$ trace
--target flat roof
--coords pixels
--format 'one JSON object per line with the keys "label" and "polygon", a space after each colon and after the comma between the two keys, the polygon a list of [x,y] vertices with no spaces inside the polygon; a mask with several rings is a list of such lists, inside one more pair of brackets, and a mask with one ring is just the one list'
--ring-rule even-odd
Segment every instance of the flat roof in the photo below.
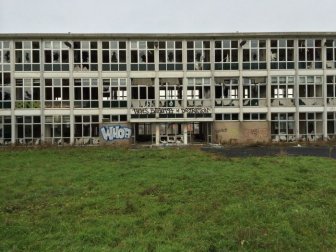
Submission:
{"label": "flat roof", "polygon": [[326,38],[336,38],[336,32],[265,32],[247,33],[243,32],[227,33],[74,33],[68,32],[70,33],[0,33],[0,39],[70,39],[152,39],[156,40],[165,39],[197,39],[201,38],[203,39],[238,38],[236,39],[243,38],[303,38],[317,38],[321,37]]}

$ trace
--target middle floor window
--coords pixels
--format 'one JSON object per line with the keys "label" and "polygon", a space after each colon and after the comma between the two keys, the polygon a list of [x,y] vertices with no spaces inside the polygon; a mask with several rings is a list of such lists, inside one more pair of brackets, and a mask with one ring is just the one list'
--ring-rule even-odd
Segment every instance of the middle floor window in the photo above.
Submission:
{"label": "middle floor window", "polygon": [[98,108],[98,80],[94,78],[83,78],[79,79],[75,79],[74,82],[74,107],[77,108]]}

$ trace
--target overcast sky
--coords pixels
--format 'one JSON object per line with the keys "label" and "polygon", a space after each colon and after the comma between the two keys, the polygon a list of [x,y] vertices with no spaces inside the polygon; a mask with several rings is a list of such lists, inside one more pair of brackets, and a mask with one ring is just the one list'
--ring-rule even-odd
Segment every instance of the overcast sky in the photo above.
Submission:
{"label": "overcast sky", "polygon": [[214,32],[270,32],[293,31],[336,31],[336,0],[202,0],[77,0],[0,0],[0,33],[65,33],[69,32],[76,33],[175,33]]}

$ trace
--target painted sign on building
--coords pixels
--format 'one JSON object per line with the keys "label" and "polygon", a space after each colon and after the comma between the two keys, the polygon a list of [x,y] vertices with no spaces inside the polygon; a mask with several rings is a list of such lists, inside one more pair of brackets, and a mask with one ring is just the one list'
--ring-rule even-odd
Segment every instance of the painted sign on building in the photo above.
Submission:
{"label": "painted sign on building", "polygon": [[125,140],[130,139],[132,130],[128,127],[120,125],[109,125],[107,126],[102,126],[100,129],[101,134],[102,138],[106,141],[123,140]]}

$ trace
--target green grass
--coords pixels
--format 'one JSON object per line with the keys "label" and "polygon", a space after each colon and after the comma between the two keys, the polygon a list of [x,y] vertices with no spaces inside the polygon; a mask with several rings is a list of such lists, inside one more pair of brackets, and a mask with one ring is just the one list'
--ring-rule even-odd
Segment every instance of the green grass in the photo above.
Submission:
{"label": "green grass", "polygon": [[226,158],[202,152],[196,149],[154,149],[134,150],[107,148],[62,148],[54,149],[0,150],[0,251],[238,251],[330,251],[336,249],[336,160],[311,157],[288,157],[284,156],[263,158]]}

